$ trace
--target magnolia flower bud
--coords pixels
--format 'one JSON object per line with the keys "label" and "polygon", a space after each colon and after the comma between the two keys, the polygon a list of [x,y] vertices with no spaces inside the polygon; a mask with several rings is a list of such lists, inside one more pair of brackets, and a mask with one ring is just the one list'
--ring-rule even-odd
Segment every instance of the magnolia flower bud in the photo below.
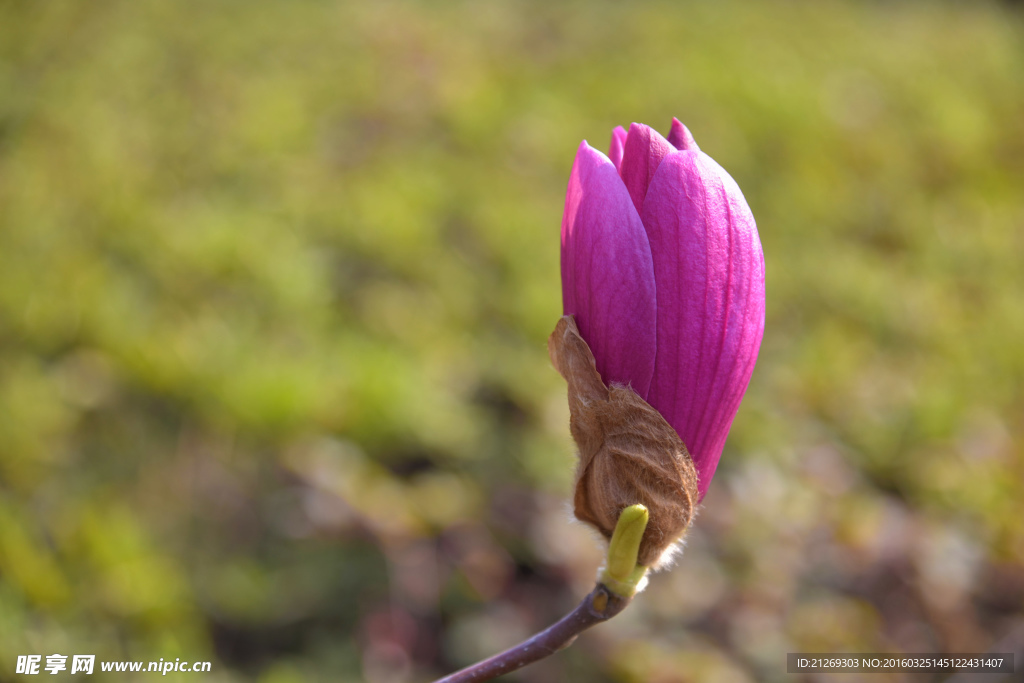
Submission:
{"label": "magnolia flower bud", "polygon": [[613,131],[610,159],[584,142],[579,147],[567,190],[561,237],[563,312],[575,320],[562,319],[549,343],[554,363],[569,383],[573,433],[581,457],[576,490],[576,515],[608,537],[622,508],[637,502],[650,507],[650,521],[639,563],[651,564],[684,532],[695,506],[708,490],[732,422],[753,371],[764,330],[765,299],[764,258],[753,217],[737,184],[717,163],[701,151],[687,129],[675,118],[667,140],[645,124]]}

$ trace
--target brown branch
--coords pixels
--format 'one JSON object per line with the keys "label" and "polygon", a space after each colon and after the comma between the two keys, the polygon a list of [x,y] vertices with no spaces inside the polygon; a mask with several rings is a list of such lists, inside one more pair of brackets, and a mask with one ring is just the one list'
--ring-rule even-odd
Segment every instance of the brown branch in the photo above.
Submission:
{"label": "brown branch", "polygon": [[614,594],[602,584],[598,584],[592,592],[570,613],[550,627],[527,640],[499,654],[435,681],[435,683],[476,683],[487,681],[545,658],[570,645],[581,632],[618,614],[628,605],[632,598],[624,598]]}

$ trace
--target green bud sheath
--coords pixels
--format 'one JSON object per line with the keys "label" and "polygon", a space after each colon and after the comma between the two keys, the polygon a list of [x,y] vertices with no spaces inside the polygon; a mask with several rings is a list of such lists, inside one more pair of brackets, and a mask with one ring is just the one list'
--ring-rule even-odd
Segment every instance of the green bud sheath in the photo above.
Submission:
{"label": "green bud sheath", "polygon": [[641,542],[649,520],[648,510],[644,505],[634,504],[624,509],[620,514],[609,545],[606,564],[602,579],[609,589],[622,596],[631,596],[635,591],[637,585],[646,572],[646,567],[638,566],[637,559]]}

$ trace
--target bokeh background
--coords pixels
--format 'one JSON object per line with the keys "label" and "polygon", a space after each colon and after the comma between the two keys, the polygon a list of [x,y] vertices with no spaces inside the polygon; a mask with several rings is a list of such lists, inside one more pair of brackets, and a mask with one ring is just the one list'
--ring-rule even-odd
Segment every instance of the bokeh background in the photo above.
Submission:
{"label": "bokeh background", "polygon": [[1024,19],[1020,5],[985,3],[716,2],[258,2],[6,0],[0,3],[0,681],[13,681],[17,654],[92,653],[102,660],[211,659],[214,671],[177,678],[212,681],[401,683],[425,681],[505,647],[556,619],[589,590],[602,551],[568,513],[574,459],[563,382],[549,365],[544,341],[560,314],[558,235],[565,184],[580,139],[604,148],[614,125],[643,121],[663,130],[675,114],[741,185],[757,219],[767,260],[768,320],[760,361],[684,556],[620,617],[509,681],[783,681],[788,651],[953,652],[1024,649]]}

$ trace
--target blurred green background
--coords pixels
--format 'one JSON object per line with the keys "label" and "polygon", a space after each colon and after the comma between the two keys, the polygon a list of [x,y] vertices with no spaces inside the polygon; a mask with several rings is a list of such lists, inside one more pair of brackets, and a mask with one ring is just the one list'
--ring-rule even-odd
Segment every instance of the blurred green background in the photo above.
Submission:
{"label": "blurred green background", "polygon": [[0,1],[0,681],[13,681],[17,654],[96,654],[98,659],[210,659],[213,673],[180,675],[180,680],[423,682],[515,642],[568,611],[591,586],[601,550],[568,513],[574,459],[563,382],[549,365],[544,341],[560,314],[558,234],[566,181],[580,139],[605,149],[612,126],[640,120],[666,132],[674,114],[741,185],[758,221],[767,261],[768,321],[760,361],[685,555],[620,617],[510,681],[784,681],[786,651],[1024,652],[1024,17],[1014,4],[767,2],[676,3],[39,1]]}

